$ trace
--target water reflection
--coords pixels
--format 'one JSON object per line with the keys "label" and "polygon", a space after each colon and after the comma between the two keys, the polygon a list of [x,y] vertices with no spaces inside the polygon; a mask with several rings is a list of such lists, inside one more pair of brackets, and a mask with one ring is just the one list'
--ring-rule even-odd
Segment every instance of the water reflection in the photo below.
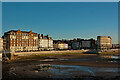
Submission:
{"label": "water reflection", "polygon": [[52,73],[54,77],[58,78],[62,76],[68,77],[68,78],[72,76],[72,77],[84,75],[85,76],[97,76],[102,73],[103,73],[108,73],[103,75],[103,74],[101,75],[103,76],[107,76],[109,72],[109,75],[114,76],[120,76],[118,73],[118,71],[120,71],[118,68],[111,68],[97,67],[92,67],[84,66],[70,65],[58,65],[52,64],[54,65],[48,64],[38,64],[40,65],[36,65],[36,69],[34,70],[38,70],[39,73],[39,71],[46,72],[44,71],[49,72],[47,71],[51,72],[51,75]]}
{"label": "water reflection", "polygon": [[114,56],[108,55],[110,56],[102,56],[100,57],[107,58],[116,59],[120,59],[120,56]]}

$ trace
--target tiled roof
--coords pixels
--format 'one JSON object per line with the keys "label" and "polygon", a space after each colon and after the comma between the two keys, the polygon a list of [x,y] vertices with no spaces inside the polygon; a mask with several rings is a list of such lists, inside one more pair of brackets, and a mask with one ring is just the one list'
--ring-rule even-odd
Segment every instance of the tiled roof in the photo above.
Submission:
{"label": "tiled roof", "polygon": [[[9,33],[13,31],[13,32],[17,32],[19,30],[11,30],[7,32],[4,33]],[[23,33],[30,33],[30,31],[20,31]],[[36,32],[35,34],[37,34]],[[33,31],[33,33],[34,33],[34,32]]]}

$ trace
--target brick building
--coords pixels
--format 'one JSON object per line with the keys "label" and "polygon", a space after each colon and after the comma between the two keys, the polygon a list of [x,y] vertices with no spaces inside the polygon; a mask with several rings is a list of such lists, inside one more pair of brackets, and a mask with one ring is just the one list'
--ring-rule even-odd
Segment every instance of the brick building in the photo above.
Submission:
{"label": "brick building", "polygon": [[3,49],[3,40],[4,39],[0,38],[0,53]]}
{"label": "brick building", "polygon": [[5,41],[4,43],[6,44],[4,46],[6,47],[4,49],[8,50],[19,51],[25,51],[38,50],[38,34],[31,31],[27,32],[27,31],[14,30],[10,30],[12,31],[5,32],[3,37]]}

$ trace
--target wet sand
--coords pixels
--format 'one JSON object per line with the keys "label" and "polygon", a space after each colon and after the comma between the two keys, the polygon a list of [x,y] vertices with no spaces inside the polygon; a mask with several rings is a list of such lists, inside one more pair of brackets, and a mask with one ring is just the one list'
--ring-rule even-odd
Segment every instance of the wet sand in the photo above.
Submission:
{"label": "wet sand", "polygon": [[[95,54],[77,54],[75,55],[66,55],[50,56],[43,59],[44,58],[31,59],[27,59],[14,61],[8,62],[3,62],[3,79],[8,78],[17,79],[17,78],[21,79],[23,78],[36,79],[40,78],[45,79],[51,78],[55,79],[64,78],[62,79],[71,78],[76,79],[92,77],[97,78],[99,77],[100,79],[109,78],[113,78],[117,80],[119,78],[118,75],[120,67],[119,64],[119,59],[107,59],[102,57],[102,56]],[[46,65],[41,67],[43,68],[38,69],[42,64]],[[113,62],[113,60],[115,61],[117,62]],[[40,70],[43,69],[42,71]],[[109,71],[104,71],[107,70]],[[94,76],[93,74],[94,71]],[[37,64],[37,68],[36,66]],[[118,72],[117,70],[118,68]],[[99,71],[100,70],[102,71]]]}

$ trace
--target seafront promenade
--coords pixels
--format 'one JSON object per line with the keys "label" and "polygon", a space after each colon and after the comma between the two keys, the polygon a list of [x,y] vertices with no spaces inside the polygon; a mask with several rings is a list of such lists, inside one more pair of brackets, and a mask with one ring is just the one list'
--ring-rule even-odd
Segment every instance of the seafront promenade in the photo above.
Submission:
{"label": "seafront promenade", "polygon": [[13,53],[14,55],[23,56],[35,55],[44,54],[56,54],[69,53],[83,53],[89,51],[87,50],[66,50],[62,51],[42,51],[30,52],[19,52]]}
{"label": "seafront promenade", "polygon": [[[55,51],[40,51],[26,52],[21,52],[7,51],[3,51],[3,56],[5,56],[9,58],[11,60],[17,59],[18,56],[21,57],[19,56],[23,57],[27,57],[32,56],[30,57],[44,56],[50,56],[57,55],[55,56],[60,55],[68,55],[73,54],[71,55],[81,54],[85,54],[85,55],[89,54],[93,54],[106,55],[110,55],[119,54],[119,50],[117,49],[111,49],[107,50],[65,50],[59,51],[61,50],[57,51],[53,50]],[[1,58],[2,60],[2,56],[1,54]]]}
{"label": "seafront promenade", "polygon": [[[28,52],[13,52],[14,55],[24,56],[28,55],[37,54],[56,54],[69,53],[83,53],[88,52],[92,53],[99,52],[104,53],[118,52],[120,51],[119,49],[112,49],[108,50],[71,50],[57,51],[42,51]],[[113,53],[113,54],[114,54],[115,53]]]}

